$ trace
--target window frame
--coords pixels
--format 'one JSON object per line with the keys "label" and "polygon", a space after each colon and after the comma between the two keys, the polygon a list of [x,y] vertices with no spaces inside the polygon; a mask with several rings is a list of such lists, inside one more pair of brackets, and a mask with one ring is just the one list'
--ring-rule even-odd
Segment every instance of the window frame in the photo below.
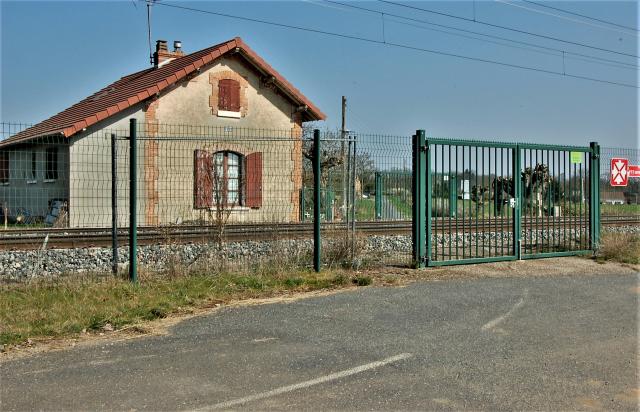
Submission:
{"label": "window frame", "polygon": [[[210,171],[212,182],[212,207],[217,208],[218,206],[227,207],[244,207],[246,198],[246,183],[244,177],[246,165],[245,164],[246,160],[243,154],[230,150],[221,150],[212,153],[212,166]],[[230,168],[229,161],[229,156],[235,156],[237,159],[237,177],[230,178],[237,181],[237,189],[229,191],[229,172]],[[222,178],[223,186],[221,196],[219,193],[220,188],[217,188],[216,176],[218,168],[218,156],[222,156]],[[229,192],[236,192],[237,200],[231,203],[229,201]]]}
{"label": "window frame", "polygon": [[37,183],[37,153],[34,149],[31,152],[31,158],[29,174],[26,184],[33,184]]}
{"label": "window frame", "polygon": [[0,165],[6,164],[6,170],[3,166],[0,172],[0,185],[4,186],[8,186],[10,183],[10,152],[7,150],[0,150]]}
{"label": "window frame", "polygon": [[45,168],[45,175],[44,182],[52,182],[56,181],[59,177],[59,151],[57,147],[50,147],[46,149]]}

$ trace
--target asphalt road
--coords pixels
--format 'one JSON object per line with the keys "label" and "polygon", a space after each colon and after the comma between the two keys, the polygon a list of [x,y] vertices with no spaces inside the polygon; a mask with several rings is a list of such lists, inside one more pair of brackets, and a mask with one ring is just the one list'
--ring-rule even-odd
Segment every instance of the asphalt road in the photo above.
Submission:
{"label": "asphalt road", "polygon": [[269,305],[228,308],[177,324],[168,335],[77,348],[1,363],[0,410],[154,410],[265,409],[403,410],[465,409],[574,410],[603,409],[636,410],[638,406],[638,277],[634,275],[583,276],[457,280],[417,283],[405,287],[365,288],[343,293]]}

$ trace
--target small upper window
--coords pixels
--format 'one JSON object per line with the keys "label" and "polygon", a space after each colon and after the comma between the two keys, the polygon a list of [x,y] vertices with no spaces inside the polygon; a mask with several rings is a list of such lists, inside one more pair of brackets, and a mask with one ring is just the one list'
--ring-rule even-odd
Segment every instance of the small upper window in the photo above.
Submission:
{"label": "small upper window", "polygon": [[7,151],[0,151],[0,184],[8,184],[9,182],[9,152]]}
{"label": "small upper window", "polygon": [[46,167],[45,180],[56,180],[58,177],[58,149],[54,147],[55,148],[48,148],[46,151]]}
{"label": "small upper window", "polygon": [[218,84],[218,110],[232,112],[240,112],[240,85],[238,81],[230,79],[221,79]]}

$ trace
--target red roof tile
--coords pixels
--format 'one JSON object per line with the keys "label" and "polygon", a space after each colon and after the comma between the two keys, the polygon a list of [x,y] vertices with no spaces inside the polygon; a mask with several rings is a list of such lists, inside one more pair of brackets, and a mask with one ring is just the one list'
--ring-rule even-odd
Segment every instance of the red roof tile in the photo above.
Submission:
{"label": "red roof tile", "polygon": [[150,68],[125,76],[69,108],[1,142],[0,147],[25,141],[42,136],[61,134],[67,138],[82,130],[162,91],[196,70],[222,56],[229,51],[238,48],[242,55],[264,72],[276,79],[275,84],[293,100],[308,107],[309,118],[313,120],[323,120],[326,116],[297,89],[261,58],[238,37],[228,41],[175,59],[158,68]]}

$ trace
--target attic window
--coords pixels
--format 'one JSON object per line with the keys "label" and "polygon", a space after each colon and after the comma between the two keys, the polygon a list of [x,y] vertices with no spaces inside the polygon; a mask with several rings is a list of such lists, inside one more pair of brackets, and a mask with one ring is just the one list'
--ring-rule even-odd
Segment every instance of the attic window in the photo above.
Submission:
{"label": "attic window", "polygon": [[238,81],[231,79],[221,79],[218,83],[218,116],[231,117],[240,117],[240,85]]}

